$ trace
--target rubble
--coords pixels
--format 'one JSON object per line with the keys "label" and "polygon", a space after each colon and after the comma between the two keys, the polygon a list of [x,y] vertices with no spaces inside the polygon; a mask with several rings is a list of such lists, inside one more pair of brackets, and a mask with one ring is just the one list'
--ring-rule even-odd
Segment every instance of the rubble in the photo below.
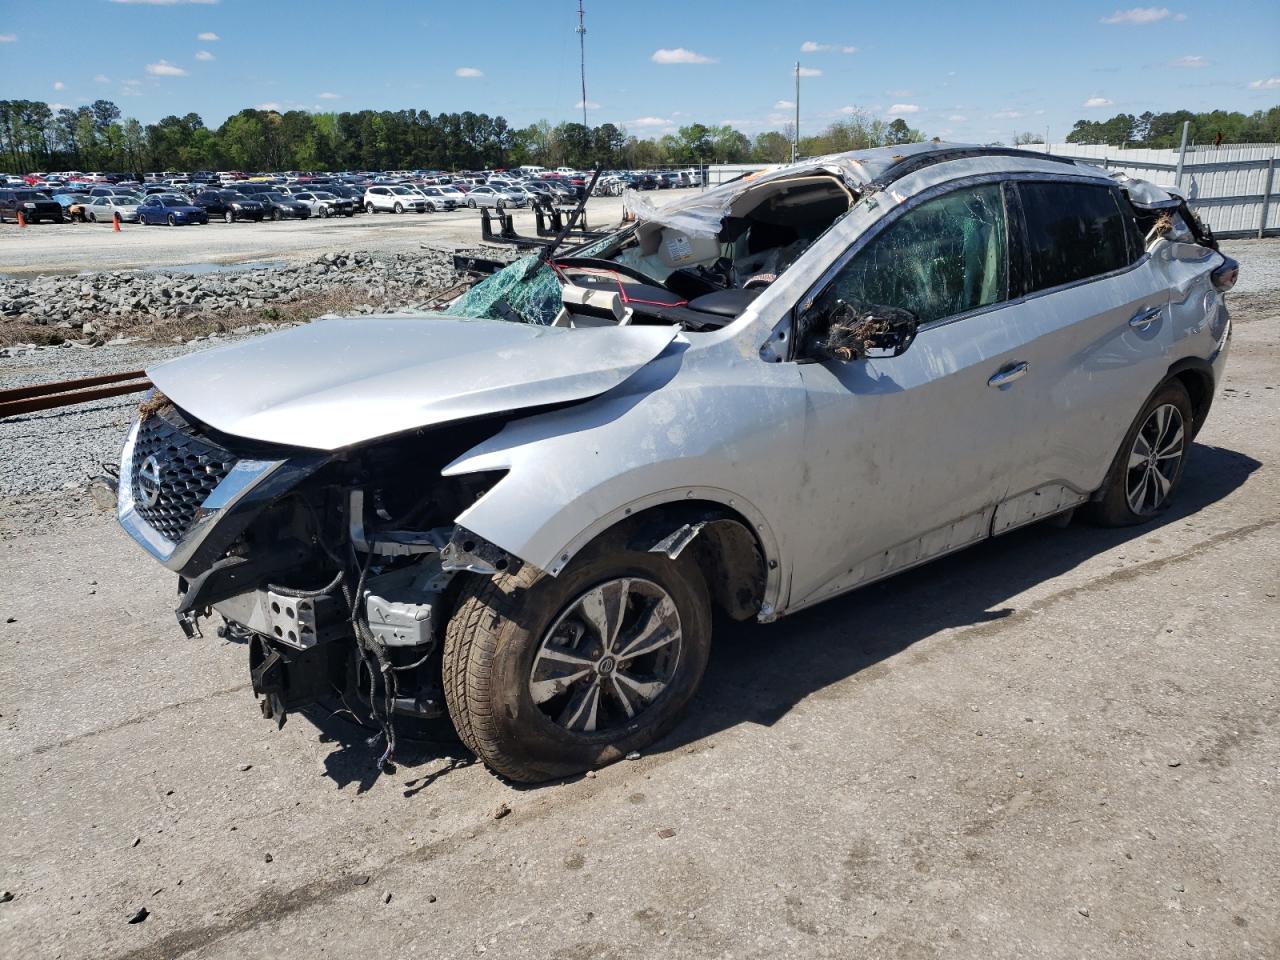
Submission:
{"label": "rubble", "polygon": [[[120,330],[180,319],[217,319],[257,314],[270,321],[278,309],[341,295],[354,303],[340,312],[366,314],[415,306],[461,279],[453,269],[451,253],[429,248],[413,254],[375,254],[360,251],[327,253],[311,261],[262,269],[248,265],[212,272],[196,273],[176,271],[111,271],[75,276],[44,275],[31,278],[0,279],[0,321],[47,328],[42,337],[63,329],[66,339],[107,340]],[[493,257],[493,250],[484,250],[484,256]]]}

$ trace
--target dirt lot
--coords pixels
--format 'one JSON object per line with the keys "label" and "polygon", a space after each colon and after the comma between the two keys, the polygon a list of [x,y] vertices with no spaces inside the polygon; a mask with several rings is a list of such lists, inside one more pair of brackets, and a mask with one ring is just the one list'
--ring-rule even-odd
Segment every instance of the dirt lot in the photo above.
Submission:
{"label": "dirt lot", "polygon": [[[1274,283],[1235,297],[1236,332],[1225,386],[1191,456],[1179,504],[1156,524],[1129,530],[1033,527],[773,624],[730,626],[718,632],[711,667],[687,723],[645,756],[566,783],[516,790],[467,762],[455,743],[416,744],[393,775],[376,775],[363,732],[336,716],[314,726],[297,716],[280,732],[256,717],[242,648],[214,639],[183,641],[171,617],[174,583],[76,489],[0,498],[0,804],[8,815],[0,864],[0,957],[125,959],[499,956],[553,960],[638,957],[1267,958],[1280,957],[1280,420],[1280,293]],[[95,424],[56,440],[56,420],[32,421],[3,436],[5,453],[41,458],[49,445],[114,444],[124,410],[109,406]]]}
{"label": "dirt lot", "polygon": [[[0,274],[17,275],[40,273],[74,273],[78,271],[184,267],[190,265],[225,264],[272,260],[300,261],[339,249],[374,249],[385,253],[416,252],[422,242],[452,246],[477,243],[480,238],[480,213],[462,208],[451,213],[358,215],[352,218],[311,219],[303,221],[228,224],[218,221],[205,225],[178,227],[125,225],[118,235],[107,224],[42,224],[22,229],[11,223],[0,224]],[[616,225],[622,214],[622,199],[600,197],[589,200],[587,219],[590,227]],[[532,212],[515,210],[513,225],[518,233],[535,235],[535,221]],[[677,190],[655,193],[654,198],[664,203],[697,191]]]}

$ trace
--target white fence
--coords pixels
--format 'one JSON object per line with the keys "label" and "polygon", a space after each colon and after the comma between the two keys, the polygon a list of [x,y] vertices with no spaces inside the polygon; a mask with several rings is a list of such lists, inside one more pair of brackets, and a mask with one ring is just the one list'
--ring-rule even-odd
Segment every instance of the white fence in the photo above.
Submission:
{"label": "white fence", "polygon": [[[1182,164],[1180,190],[1200,217],[1222,238],[1280,235],[1280,187],[1276,174],[1280,144],[1260,144],[1216,147],[1188,147]],[[1103,145],[1037,144],[1024,147],[1027,151],[1052,154],[1094,164],[1166,186],[1179,186],[1179,150],[1125,149]],[[711,187],[764,167],[760,164],[724,164],[708,166],[706,184]]]}

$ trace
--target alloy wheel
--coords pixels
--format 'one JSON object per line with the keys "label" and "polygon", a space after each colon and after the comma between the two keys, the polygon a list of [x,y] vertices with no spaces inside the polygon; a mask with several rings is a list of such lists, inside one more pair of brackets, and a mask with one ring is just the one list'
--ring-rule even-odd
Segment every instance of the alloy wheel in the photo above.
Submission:
{"label": "alloy wheel", "polygon": [[676,672],[682,649],[682,632],[678,607],[666,590],[653,581],[633,576],[609,580],[589,589],[569,604],[547,631],[535,655],[528,685],[534,703],[552,722],[575,734],[592,734],[629,724],[654,704],[670,684]]}
{"label": "alloy wheel", "polygon": [[1175,405],[1166,403],[1154,408],[1136,435],[1129,457],[1126,478],[1126,499],[1131,510],[1138,516],[1147,516],[1159,510],[1167,500],[1185,452],[1186,432],[1182,413]]}

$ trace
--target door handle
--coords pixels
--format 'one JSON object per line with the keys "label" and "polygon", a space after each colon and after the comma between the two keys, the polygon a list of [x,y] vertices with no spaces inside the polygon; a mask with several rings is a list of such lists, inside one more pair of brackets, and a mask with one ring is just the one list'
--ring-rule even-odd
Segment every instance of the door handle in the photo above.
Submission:
{"label": "door handle", "polygon": [[1129,326],[1137,330],[1143,331],[1147,329],[1159,320],[1162,316],[1162,307],[1159,306],[1150,308],[1143,308],[1128,321]]}
{"label": "door handle", "polygon": [[996,372],[988,381],[988,385],[992,387],[1001,388],[1011,384],[1025,376],[1029,370],[1029,363],[1024,361],[1009,365]]}

